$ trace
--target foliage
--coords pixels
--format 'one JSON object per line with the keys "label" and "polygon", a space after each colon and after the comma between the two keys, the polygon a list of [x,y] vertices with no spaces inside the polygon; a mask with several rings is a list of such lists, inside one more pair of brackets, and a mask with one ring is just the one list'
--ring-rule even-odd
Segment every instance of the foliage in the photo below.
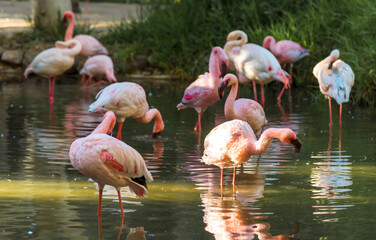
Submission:
{"label": "foliage", "polygon": [[261,44],[265,36],[272,35],[278,40],[288,39],[298,42],[310,50],[310,57],[304,58],[295,65],[294,80],[298,86],[317,85],[317,81],[312,74],[312,70],[315,64],[328,55],[332,49],[337,48],[341,51],[341,59],[348,63],[354,70],[356,79],[352,95],[354,102],[375,105],[376,82],[373,67],[376,63],[375,50],[371,47],[376,35],[373,24],[376,20],[376,6],[372,0],[357,1],[353,0],[328,1],[324,0],[272,0],[268,1],[256,0],[251,1],[243,0],[228,1],[224,0],[183,0],[179,1],[171,1],[163,5],[151,6],[148,17],[128,24],[124,22],[110,29],[109,33],[101,39],[107,44],[118,44],[126,53],[122,55],[130,60],[140,51],[150,51],[150,61],[158,64],[164,71],[177,75],[182,78],[192,80],[200,73],[207,71],[208,57],[213,46],[221,46],[225,44],[227,34],[232,30],[239,29],[246,32],[250,42]]}

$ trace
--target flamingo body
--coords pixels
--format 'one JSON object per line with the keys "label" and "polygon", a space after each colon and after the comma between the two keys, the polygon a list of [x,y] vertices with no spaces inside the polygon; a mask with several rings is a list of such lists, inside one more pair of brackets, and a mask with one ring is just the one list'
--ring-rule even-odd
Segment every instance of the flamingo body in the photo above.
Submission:
{"label": "flamingo body", "polygon": [[[97,182],[100,190],[100,196],[99,203],[101,202],[102,191],[105,185],[109,185],[114,186],[119,193],[121,187],[129,186],[130,190],[134,192],[138,196],[142,198],[147,194],[147,187],[146,182],[151,182],[153,179],[147,168],[143,158],[137,151],[123,142],[116,139],[105,133],[111,132],[115,124],[116,117],[113,112],[107,112],[104,116],[102,122],[89,136],[75,140],[71,145],[69,154],[71,163],[75,169]],[[101,207],[99,204],[98,211],[98,215],[102,215],[100,211]],[[121,200],[119,195],[119,199],[122,211],[122,215],[124,215],[122,208]]]}
{"label": "flamingo body", "polygon": [[[162,117],[159,111],[156,108],[150,109],[147,101],[144,89],[138,84],[130,82],[123,82],[121,83],[114,83],[108,86],[99,92],[96,97],[97,100],[89,106],[89,111],[94,112],[103,112],[112,111],[115,113],[118,123],[122,124],[127,117],[131,117],[142,123],[149,123],[155,116],[155,121],[153,131],[153,136],[156,136],[164,130],[164,125]],[[121,125],[117,134],[121,136]]]}
{"label": "flamingo body", "polygon": [[[89,35],[80,34],[80,35],[75,36],[74,38],[82,44],[82,48],[79,55],[86,57],[87,57],[100,54],[108,55],[108,52],[106,48],[95,38]],[[63,17],[63,22],[66,23],[69,19],[70,21],[68,27],[65,34],[65,41],[72,39],[74,30],[75,18],[74,13],[71,11],[65,11]]]}
{"label": "flamingo body", "polygon": [[[105,55],[97,55],[88,59],[85,63],[81,71],[80,72],[81,75],[88,75],[90,82],[92,77],[98,76],[100,78],[104,76],[105,75],[110,83],[117,82],[114,72],[113,62],[112,62],[111,58]],[[100,85],[101,81],[99,81]]]}
{"label": "flamingo body", "polygon": [[318,79],[320,90],[329,100],[330,122],[330,127],[332,124],[331,98],[334,98],[340,106],[340,114],[339,125],[341,126],[342,107],[342,103],[349,101],[350,93],[351,89],[354,84],[355,75],[350,66],[343,61],[339,59],[339,51],[335,48],[328,57],[321,61],[314,67],[313,72],[314,76]]}
{"label": "flamingo body", "polygon": [[201,131],[201,116],[205,110],[219,100],[218,92],[218,88],[220,81],[220,77],[224,75],[227,69],[229,63],[226,55],[222,48],[218,47],[214,47],[211,52],[209,64],[209,71],[201,75],[185,89],[183,98],[181,102],[177,106],[178,110],[186,108],[194,108],[198,113],[198,120],[195,129]]}
{"label": "flamingo body", "polygon": [[221,84],[219,88],[219,93],[220,97],[222,97],[224,89],[231,86],[231,91],[227,98],[225,105],[225,116],[227,120],[239,119],[247,122],[251,127],[256,134],[258,136],[262,128],[267,122],[264,111],[261,105],[254,100],[242,98],[235,100],[237,95],[238,89],[238,80],[235,75],[231,74],[227,74],[223,79]]}

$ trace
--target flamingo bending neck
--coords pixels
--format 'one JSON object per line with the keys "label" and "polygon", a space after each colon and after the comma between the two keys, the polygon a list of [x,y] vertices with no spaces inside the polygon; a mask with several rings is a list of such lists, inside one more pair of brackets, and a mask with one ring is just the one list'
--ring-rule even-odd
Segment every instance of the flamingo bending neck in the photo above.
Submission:
{"label": "flamingo bending neck", "polygon": [[112,131],[116,123],[116,117],[114,113],[115,112],[109,111],[103,116],[103,120],[102,121],[91,134],[99,134],[103,133],[106,134],[110,134]]}

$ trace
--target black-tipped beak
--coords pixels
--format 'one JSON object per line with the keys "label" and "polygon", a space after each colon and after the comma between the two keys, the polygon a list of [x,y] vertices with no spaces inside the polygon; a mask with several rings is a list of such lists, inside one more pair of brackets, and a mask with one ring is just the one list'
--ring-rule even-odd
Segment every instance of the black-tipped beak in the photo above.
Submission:
{"label": "black-tipped beak", "polygon": [[302,145],[300,140],[297,138],[293,140],[291,140],[291,142],[295,147],[295,152],[299,152],[301,148],[301,144]]}
{"label": "black-tipped beak", "polygon": [[66,17],[64,16],[62,20],[62,24],[65,26],[66,26],[68,21]]}
{"label": "black-tipped beak", "polygon": [[156,139],[161,132],[156,132],[158,133],[153,133],[152,136],[153,139]]}
{"label": "black-tipped beak", "polygon": [[225,63],[223,63],[221,69],[221,76],[219,77],[222,77],[226,75],[227,73],[227,69],[228,71],[227,66]]}
{"label": "black-tipped beak", "polygon": [[227,87],[228,85],[228,81],[222,81],[218,89],[219,98],[222,99],[223,95],[224,95],[224,91]]}

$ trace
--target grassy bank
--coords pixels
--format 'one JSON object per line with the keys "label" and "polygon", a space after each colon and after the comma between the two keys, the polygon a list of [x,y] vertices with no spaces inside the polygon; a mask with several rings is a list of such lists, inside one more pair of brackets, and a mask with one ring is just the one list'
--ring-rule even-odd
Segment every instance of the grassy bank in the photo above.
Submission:
{"label": "grassy bank", "polygon": [[375,105],[376,82],[373,69],[376,63],[375,51],[372,44],[376,39],[376,32],[374,28],[376,21],[376,4],[371,0],[358,1],[352,0],[327,1],[323,0],[275,0],[265,1],[255,0],[251,1],[241,0],[228,1],[224,0],[182,0],[159,6],[153,6],[146,19],[129,24],[123,23],[110,29],[109,33],[101,39],[107,45],[117,46],[118,50],[115,57],[124,61],[124,68],[128,61],[135,57],[137,53],[147,52],[149,56],[148,60],[159,66],[166,72],[178,75],[183,79],[194,80],[198,74],[207,70],[208,57],[212,47],[217,45],[221,46],[225,45],[227,33],[238,28],[246,32],[250,42],[261,44],[265,36],[272,35],[278,40],[289,39],[300,43],[305,47],[310,49],[311,56],[303,59],[295,65],[294,79],[297,86],[317,86],[317,81],[312,74],[312,70],[315,64],[328,55],[332,49],[337,48],[341,51],[341,59],[348,63],[353,69],[356,79],[352,94],[353,103]]}

